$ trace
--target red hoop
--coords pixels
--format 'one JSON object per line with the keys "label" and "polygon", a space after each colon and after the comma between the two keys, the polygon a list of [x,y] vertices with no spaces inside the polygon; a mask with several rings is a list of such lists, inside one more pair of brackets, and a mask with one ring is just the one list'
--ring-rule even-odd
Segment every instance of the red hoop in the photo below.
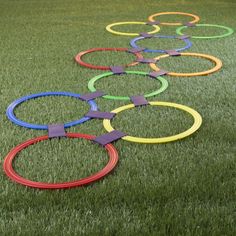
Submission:
{"label": "red hoop", "polygon": [[[114,146],[110,144],[105,145],[105,149],[107,150],[109,157],[109,161],[105,167],[100,171],[88,177],[83,178],[79,180],[72,181],[63,183],[49,183],[37,182],[26,179],[17,174],[12,167],[12,163],[17,154],[22,150],[31,145],[41,141],[48,140],[48,135],[44,136],[40,136],[26,141],[12,149],[5,158],[3,166],[5,172],[8,177],[14,181],[23,185],[30,187],[42,189],[63,189],[81,186],[89,184],[98,180],[102,178],[112,171],[118,162],[118,154]],[[72,138],[81,138],[89,140],[92,140],[96,137],[91,135],[76,133],[67,133],[65,137]]]}
{"label": "red hoop", "polygon": [[[128,48],[94,48],[81,52],[77,55],[75,57],[76,62],[83,66],[93,69],[104,70],[110,70],[110,66],[98,66],[87,63],[83,61],[82,62],[82,57],[87,54],[98,51],[121,51],[128,52]],[[140,62],[135,61],[126,65],[122,65],[125,67],[133,66],[138,64]],[[136,59],[141,59],[144,57],[138,52],[134,52],[136,53],[132,53],[136,56]]]}

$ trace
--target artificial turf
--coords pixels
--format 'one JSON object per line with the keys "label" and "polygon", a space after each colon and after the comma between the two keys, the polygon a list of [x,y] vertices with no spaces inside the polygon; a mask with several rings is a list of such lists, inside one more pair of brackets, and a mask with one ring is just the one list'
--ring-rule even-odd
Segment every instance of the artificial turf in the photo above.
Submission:
{"label": "artificial turf", "polygon": [[[236,99],[235,52],[236,36],[234,34],[227,38],[211,40],[192,40],[193,46],[189,51],[214,55],[223,61],[223,68],[218,72],[208,76],[188,78],[165,76],[169,83],[168,89],[163,93],[148,99],[180,103],[196,109],[203,116],[203,124],[199,131],[187,138],[173,143],[154,145],[136,144],[120,140],[114,144],[118,151],[120,159],[119,164],[113,173],[102,180],[92,185],[68,190],[44,191],[25,187],[10,181],[1,168],[0,173],[1,190],[0,195],[0,235],[236,235],[236,201],[235,109]],[[11,148],[28,139],[46,134],[46,131],[29,130],[12,124],[5,115],[6,108],[13,100],[28,94],[50,91],[65,91],[84,94],[88,92],[87,83],[93,77],[103,72],[82,67],[75,63],[74,57],[78,52],[95,47],[129,47],[130,37],[112,35],[105,30],[105,26],[113,22],[126,21],[147,21],[148,16],[156,12],[171,11],[179,11],[197,14],[201,19],[200,23],[222,24],[236,29],[235,19],[236,5],[235,1],[202,1],[187,1],[95,0],[91,1],[81,0],[56,0],[52,1],[14,0],[8,1],[0,0],[0,49],[0,70],[1,96],[0,111],[1,143],[0,156],[1,164]],[[34,180],[55,182],[73,180],[84,177],[101,169],[107,161],[107,155],[104,149],[86,140],[53,139],[39,143],[26,149],[20,153],[14,164],[15,169],[23,176]],[[175,109],[151,107],[143,107],[126,111],[116,116],[112,122],[113,126],[129,134],[146,137],[160,137],[181,132],[191,125],[192,117]],[[90,109],[87,104],[73,98],[61,97],[50,97],[33,100],[23,104],[16,109],[16,116],[29,122],[42,123],[68,122],[84,115]],[[105,78],[96,83],[96,88],[105,91],[109,94],[125,96],[154,91],[160,84],[143,76],[126,75]],[[159,65],[166,70],[192,72],[208,69],[212,64],[205,60],[197,58],[168,58],[161,61]],[[134,57],[129,53],[100,52],[86,55],[83,60],[99,65],[117,65],[131,62]],[[81,125],[70,128],[67,132],[77,132],[98,135],[106,133],[101,120],[92,120]],[[164,49],[182,47],[184,42],[177,40],[162,40],[149,39],[139,42],[139,46]],[[128,102],[103,99],[97,99],[96,101],[102,111],[110,111]],[[222,32],[215,29],[202,28],[188,29],[184,32],[190,34],[192,30],[196,34],[217,34]],[[116,26],[117,30],[144,32],[151,26]],[[175,16],[164,16],[159,19],[165,21],[187,21],[191,18]],[[160,34],[174,35],[176,27],[161,27]],[[149,65],[137,65],[128,69],[149,72]],[[146,53],[145,56],[151,58],[159,55]]]}

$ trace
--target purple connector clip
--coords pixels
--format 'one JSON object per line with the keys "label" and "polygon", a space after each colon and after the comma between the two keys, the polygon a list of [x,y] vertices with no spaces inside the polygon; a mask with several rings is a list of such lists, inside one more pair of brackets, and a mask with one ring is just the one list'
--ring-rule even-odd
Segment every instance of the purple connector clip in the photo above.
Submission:
{"label": "purple connector clip", "polygon": [[152,38],[154,36],[145,32],[143,32],[139,34],[141,37],[148,38]]}
{"label": "purple connector clip", "polygon": [[154,77],[152,78],[156,78],[156,77],[168,74],[168,71],[162,70],[158,70],[160,71],[154,71],[150,73],[149,72],[149,76]]}
{"label": "purple connector clip", "polygon": [[148,105],[149,104],[145,97],[141,95],[137,95],[139,96],[131,96],[130,98],[131,100],[135,106],[136,107],[137,106]]}
{"label": "purple connector clip", "polygon": [[171,56],[180,56],[181,54],[175,50],[165,50],[165,52]]}
{"label": "purple connector clip", "polygon": [[187,39],[192,37],[188,35],[182,35],[177,37],[177,38],[181,40]]}
{"label": "purple connector clip", "polygon": [[65,129],[64,128],[64,124],[49,124],[48,127],[48,136],[49,138],[60,137],[65,137],[66,135]]}
{"label": "purple connector clip", "polygon": [[116,74],[124,74],[127,72],[125,72],[123,67],[121,66],[111,66],[110,68],[113,73]]}
{"label": "purple connector clip", "polygon": [[182,24],[188,27],[195,27],[196,25],[196,24],[188,22],[185,22]]}
{"label": "purple connector clip", "polygon": [[92,140],[95,142],[100,144],[104,146],[105,145],[112,142],[122,138],[123,137],[127,135],[122,132],[117,130],[114,130],[109,133],[99,136]]}
{"label": "purple connector clip", "polygon": [[80,97],[81,100],[86,101],[93,100],[94,99],[105,95],[105,93],[100,91],[96,91],[94,92],[82,95]]}
{"label": "purple connector clip", "polygon": [[145,48],[131,48],[133,49],[128,49],[127,52],[133,53],[137,53],[141,52],[145,50]]}
{"label": "purple connector clip", "polygon": [[95,111],[90,111],[85,115],[86,117],[105,119],[111,119],[117,114],[115,113],[105,112]]}
{"label": "purple connector clip", "polygon": [[152,21],[154,22],[149,21],[145,23],[148,25],[159,25],[160,23],[160,21]]}
{"label": "purple connector clip", "polygon": [[143,63],[156,63],[156,60],[151,58],[139,58],[135,60],[138,62]]}

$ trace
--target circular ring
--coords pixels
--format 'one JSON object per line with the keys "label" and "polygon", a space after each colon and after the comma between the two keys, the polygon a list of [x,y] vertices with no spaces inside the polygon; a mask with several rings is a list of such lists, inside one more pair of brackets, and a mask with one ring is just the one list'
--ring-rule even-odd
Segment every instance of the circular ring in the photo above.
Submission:
{"label": "circular ring", "polygon": [[[5,172],[8,177],[12,180],[20,184],[30,187],[42,189],[62,189],[76,187],[86,185],[96,181],[102,178],[112,171],[118,162],[118,154],[114,146],[110,144],[105,145],[105,149],[107,150],[109,157],[109,161],[105,167],[100,171],[88,177],[83,178],[79,180],[69,182],[61,183],[47,183],[32,181],[24,178],[17,174],[13,168],[12,165],[14,159],[20,151],[26,148],[30,145],[35,144],[40,141],[49,140],[48,136],[41,136],[33,139],[28,140],[12,149],[5,158],[3,166]],[[91,135],[76,133],[68,133],[65,135],[69,138],[81,138],[89,140],[92,140],[96,137]]]}
{"label": "circular ring", "polygon": [[[122,51],[130,53],[132,53],[127,50],[129,49],[127,48],[93,48],[79,53],[75,58],[76,62],[83,66],[93,69],[104,70],[110,70],[110,67],[108,66],[98,66],[87,63],[82,60],[82,57],[87,54],[98,51]],[[136,57],[136,59],[142,59],[143,57],[141,53],[137,52],[133,53]],[[134,66],[140,63],[135,61],[127,65],[122,65],[125,67]]]}
{"label": "circular ring", "polygon": [[[162,13],[157,13],[150,16],[148,18],[149,21],[153,22],[155,21],[154,18],[155,17],[163,15],[181,15],[193,17],[193,20],[188,23],[195,23],[199,21],[201,19],[198,16],[193,14],[181,12],[160,12]],[[179,26],[183,24],[179,22],[177,23],[172,23],[164,22],[159,23],[162,25],[177,26]]]}
{"label": "circular ring", "polygon": [[[175,49],[171,49],[174,50],[179,52],[187,49],[191,47],[192,45],[191,41],[187,38],[185,39],[180,39],[183,40],[186,44],[186,46],[182,48]],[[138,37],[136,38],[135,38],[130,41],[130,45],[134,48],[139,48],[136,43],[137,41],[142,40],[147,38],[143,37]],[[145,47],[144,52],[159,53],[165,53],[166,51],[167,50],[155,49],[150,49],[146,48]],[[154,35],[151,37],[158,38],[163,38],[176,39],[181,40],[177,37],[179,36],[168,36],[158,35]]]}
{"label": "circular ring", "polygon": [[[161,85],[161,87],[157,90],[147,94],[143,96],[146,97],[146,98],[154,96],[161,93],[162,92],[167,89],[168,85],[168,82],[163,77],[159,76],[155,78],[160,81]],[[113,75],[116,75],[112,72],[107,72],[102,74],[101,74],[92,78],[88,83],[88,88],[91,92],[95,92],[96,90],[96,88],[94,86],[95,82],[100,79]],[[117,100],[130,100],[130,97],[126,96],[120,96],[104,95],[103,98]],[[130,74],[135,74],[139,75],[150,76],[148,73],[139,71],[125,71],[125,73]]]}
{"label": "circular ring", "polygon": [[[146,22],[138,22],[134,21],[136,22],[119,22],[110,24],[106,26],[106,30],[113,34],[127,36],[139,36],[139,33],[128,33],[116,31],[111,29],[113,26],[122,25],[133,24],[146,25]],[[152,25],[155,29],[152,31],[146,33],[150,34],[154,34],[160,31],[160,27],[157,25]]]}
{"label": "circular ring", "polygon": [[[122,139],[127,141],[139,143],[153,144],[156,143],[163,143],[175,141],[186,137],[192,134],[196,131],[198,130],[202,123],[202,119],[200,114],[192,108],[179,104],[167,102],[161,102],[156,101],[152,102],[149,102],[150,105],[155,106],[162,106],[173,107],[184,111],[192,115],[194,119],[194,123],[193,123],[192,127],[185,131],[176,135],[166,137],[158,138],[146,138],[130,136],[126,136],[122,137]],[[130,108],[135,108],[134,104],[129,104],[124,106],[123,106],[116,109],[110,112],[115,113],[117,113],[116,114],[125,110],[132,109]],[[107,119],[104,119],[103,122],[104,128],[109,132],[113,131],[114,129],[111,125],[111,121]]]}
{"label": "circular ring", "polygon": [[[192,36],[191,34],[191,38],[200,39],[213,39],[226,37],[232,34],[233,34],[234,30],[231,28],[225,26],[213,24],[196,24],[196,27],[213,27],[222,28],[228,31],[225,34],[213,36]],[[176,29],[176,33],[180,35],[185,35],[182,32],[183,29],[187,28],[187,26],[182,26]]]}
{"label": "circular ring", "polygon": [[[204,58],[209,60],[213,62],[215,65],[213,68],[206,71],[190,73],[182,73],[172,72],[168,72],[167,75],[174,76],[182,76],[186,77],[197,76],[201,76],[210,74],[219,70],[222,66],[222,61],[217,58],[213,56],[205,54],[195,53],[180,53],[181,56],[192,56]],[[159,71],[160,69],[156,64],[152,63],[150,63],[150,67],[155,71]],[[167,54],[157,57],[153,59],[158,60],[159,60],[163,58],[169,57],[169,55]]]}
{"label": "circular ring", "polygon": [[[68,92],[45,92],[43,93],[33,94],[23,97],[20,98],[12,102],[8,107],[6,113],[7,117],[14,123],[20,126],[33,129],[40,130],[47,130],[48,126],[47,125],[35,124],[28,123],[21,120],[16,117],[14,113],[14,109],[19,105],[24,102],[31,99],[48,96],[66,96],[73,97],[79,99],[81,95],[79,94],[72,93]],[[69,122],[64,124],[64,128],[68,128],[72,126],[74,126],[78,124],[81,124],[91,119],[91,118],[83,116],[81,119]],[[90,106],[90,110],[93,111],[97,111],[98,109],[97,105],[96,105],[95,101],[91,100],[87,102]]]}

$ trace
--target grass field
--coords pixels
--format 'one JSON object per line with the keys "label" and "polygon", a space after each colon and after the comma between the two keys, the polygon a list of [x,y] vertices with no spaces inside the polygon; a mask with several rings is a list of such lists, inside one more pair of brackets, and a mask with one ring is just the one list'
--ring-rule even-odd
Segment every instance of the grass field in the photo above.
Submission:
{"label": "grass field", "polygon": [[[120,140],[114,144],[119,153],[120,161],[114,172],[102,180],[90,186],[66,190],[44,191],[25,187],[8,180],[1,167],[0,172],[0,235],[236,235],[236,152],[235,148],[236,84],[235,66],[236,60],[236,36],[234,34],[227,38],[211,40],[192,40],[193,46],[189,51],[214,55],[223,61],[223,68],[218,72],[208,76],[187,78],[166,76],[170,87],[161,94],[150,99],[184,104],[197,110],[203,116],[203,123],[199,131],[187,138],[176,142],[157,145],[136,144]],[[130,37],[115,36],[105,31],[105,26],[113,22],[126,21],[147,21],[148,16],[157,12],[168,11],[181,11],[199,15],[202,23],[221,24],[236,29],[235,12],[236,14],[236,1],[210,0],[206,1],[162,0],[95,0],[91,1],[81,0],[39,0],[0,0],[0,81],[1,85],[0,96],[0,139],[1,147],[0,152],[1,164],[9,151],[18,144],[28,139],[46,134],[46,131],[29,130],[12,124],[6,117],[5,112],[8,106],[13,100],[28,94],[50,91],[65,91],[83,94],[88,92],[87,83],[93,77],[104,72],[82,67],[75,63],[74,57],[78,52],[95,47],[129,47]],[[53,182],[74,180],[91,174],[101,169],[107,161],[107,155],[104,149],[88,141],[75,139],[52,139],[30,147],[22,151],[14,163],[14,168],[22,175],[31,180]],[[184,130],[192,124],[192,117],[178,110],[148,106],[126,111],[116,116],[112,123],[115,128],[133,136],[156,137],[175,134]],[[24,121],[45,124],[59,122],[67,122],[83,116],[89,109],[87,104],[69,97],[48,97],[29,101],[16,108],[16,115]],[[127,75],[104,78],[96,83],[96,88],[105,91],[109,94],[126,96],[150,92],[160,87],[159,83],[144,76]],[[165,70],[192,72],[204,70],[213,65],[207,61],[202,59],[181,57],[162,60],[159,64]],[[86,55],[83,60],[100,65],[117,65],[133,61],[133,55],[125,53],[104,52]],[[101,120],[92,120],[81,125],[68,129],[67,132],[77,132],[98,135],[106,133]],[[183,43],[177,40],[162,40],[148,39],[139,43],[139,46],[164,49],[182,47]],[[128,102],[103,99],[96,99],[101,111],[110,111]],[[187,29],[187,34],[217,34],[223,32],[209,28]],[[118,30],[143,32],[147,30],[147,26],[125,26],[115,28]],[[159,19],[165,21],[187,21],[191,18],[172,16],[164,16]],[[162,27],[160,34],[174,35],[176,27]],[[128,70],[151,71],[148,65],[138,65]],[[146,57],[152,58],[159,54],[145,54]]]}

